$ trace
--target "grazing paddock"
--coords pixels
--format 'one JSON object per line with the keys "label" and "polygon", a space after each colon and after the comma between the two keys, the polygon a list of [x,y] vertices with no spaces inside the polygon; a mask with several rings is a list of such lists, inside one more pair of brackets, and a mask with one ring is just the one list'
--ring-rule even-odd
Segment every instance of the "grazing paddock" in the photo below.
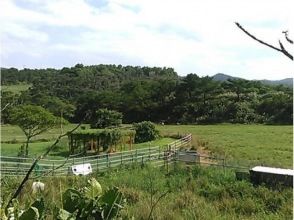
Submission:
{"label": "grazing paddock", "polygon": [[[26,140],[25,136],[22,131],[18,126],[8,125],[1,125],[1,130],[2,134],[1,139],[1,155],[6,156],[16,156],[21,146]],[[45,152],[46,150],[54,141],[61,133],[60,128],[55,128],[36,136],[32,138],[32,142],[29,146],[29,157],[35,157]],[[68,138],[64,137],[48,156],[49,159],[62,159],[68,156]],[[176,139],[168,137],[163,137],[157,139],[153,141],[136,144],[133,145],[133,149],[145,148],[151,146],[151,147],[158,146],[165,146]],[[63,133],[72,129],[77,125],[74,124],[69,124],[63,127]],[[83,125],[87,127],[89,125]]]}
{"label": "grazing paddock", "polygon": [[193,145],[198,148],[198,150],[225,157],[228,163],[250,166],[259,165],[287,168],[291,168],[293,163],[293,127],[291,126],[250,125],[227,124],[223,124],[219,125],[182,125],[158,126],[157,128],[160,130],[161,134],[172,135],[187,133],[191,133],[193,137]]}
{"label": "grazing paddock", "polygon": [[[151,146],[163,146],[175,140],[170,138],[179,134],[191,133],[193,137],[193,144],[199,151],[225,157],[227,163],[251,166],[260,165],[287,168],[291,168],[293,159],[292,151],[293,141],[293,126],[247,125],[229,124],[222,124],[220,125],[158,125],[156,129],[159,129],[162,136],[168,136],[152,142],[143,143],[134,145],[134,147],[139,148]],[[1,140],[2,145],[1,150],[2,155],[7,156],[16,156],[19,148],[25,137],[21,130],[16,126],[6,125],[2,125],[1,128],[2,135]],[[35,155],[44,151],[60,133],[60,128],[56,128],[35,137],[30,147],[30,151],[31,155]],[[52,158],[56,157],[61,158],[67,155],[68,147],[67,138],[64,138],[57,149],[51,154]],[[69,125],[64,126],[64,132],[72,129],[75,125],[70,123]]]}

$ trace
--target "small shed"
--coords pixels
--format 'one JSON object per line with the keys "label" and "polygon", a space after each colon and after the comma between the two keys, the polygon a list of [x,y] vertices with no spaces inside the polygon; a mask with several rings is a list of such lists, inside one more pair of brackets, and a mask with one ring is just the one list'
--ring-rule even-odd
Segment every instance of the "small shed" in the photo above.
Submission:
{"label": "small shed", "polygon": [[280,185],[284,186],[293,187],[293,178],[294,170],[289,169],[275,168],[271,167],[255,166],[257,167],[253,167],[250,171],[250,178],[251,182],[257,185],[261,184],[265,184],[269,186],[276,186]]}

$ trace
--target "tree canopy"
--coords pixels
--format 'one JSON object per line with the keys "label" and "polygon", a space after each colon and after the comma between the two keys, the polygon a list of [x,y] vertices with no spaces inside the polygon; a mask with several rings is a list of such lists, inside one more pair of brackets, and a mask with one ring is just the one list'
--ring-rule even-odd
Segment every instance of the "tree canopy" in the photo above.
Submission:
{"label": "tree canopy", "polygon": [[[80,64],[70,68],[54,69],[28,69],[18,70],[14,68],[2,69],[2,76],[1,81],[2,85],[10,85],[20,83],[26,83],[31,85],[29,89],[18,94],[3,92],[2,99],[7,103],[11,103],[15,106],[28,104],[41,106],[58,117],[62,116],[71,122],[80,122],[84,117],[86,113],[96,114],[96,110],[101,109],[114,110],[123,114],[122,123],[131,123],[143,121],[174,123],[219,123],[223,122],[242,123],[261,123],[292,124],[293,92],[291,88],[283,86],[270,86],[257,81],[250,81],[241,79],[229,80],[222,82],[207,76],[201,77],[194,73],[189,74],[184,77],[180,76],[171,68],[120,66],[122,65],[104,65],[84,66]],[[10,105],[2,111],[2,122],[10,123],[9,112],[12,107]],[[90,118],[85,122],[90,123],[95,120]],[[279,105],[277,100],[281,97]]]}
{"label": "tree canopy", "polygon": [[104,128],[112,126],[119,126],[122,122],[122,114],[119,112],[113,110],[103,109],[98,109],[92,117],[91,124],[91,128]]}
{"label": "tree canopy", "polygon": [[44,132],[52,128],[57,124],[58,118],[54,116],[54,115],[43,108],[39,106],[27,105],[21,105],[12,109],[9,115],[11,123],[20,127],[26,136],[25,156],[28,156],[28,145],[31,139],[31,138]]}

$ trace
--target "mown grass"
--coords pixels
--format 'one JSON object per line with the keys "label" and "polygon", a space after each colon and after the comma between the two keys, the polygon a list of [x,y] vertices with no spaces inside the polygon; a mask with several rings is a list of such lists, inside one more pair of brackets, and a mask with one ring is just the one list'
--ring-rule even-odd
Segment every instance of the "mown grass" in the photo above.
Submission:
{"label": "mown grass", "polygon": [[166,135],[192,133],[193,137],[193,145],[197,147],[205,149],[216,155],[225,157],[228,163],[240,165],[250,165],[248,166],[259,165],[274,166],[279,167],[292,168],[293,164],[293,127],[291,126],[250,125],[225,124],[219,125],[191,125],[157,126],[161,133]]}
{"label": "mown grass", "polygon": [[[130,167],[110,171],[103,173],[96,173],[92,175],[99,181],[104,189],[113,186],[118,186],[126,200],[121,215],[122,219],[147,219],[151,209],[151,195],[152,193],[153,204],[163,193],[169,192],[160,199],[153,212],[152,219],[169,219],[173,220],[190,219],[264,219],[292,219],[292,189],[283,188],[271,189],[264,186],[253,186],[250,182],[242,181],[236,181],[234,171],[229,169],[224,170],[217,168],[193,166],[194,167],[186,167],[180,164],[176,164],[168,174],[166,169],[158,168],[153,168],[149,166],[142,167]],[[31,193],[31,188],[32,180],[29,181],[20,195],[19,200],[22,208],[26,208],[35,199],[41,196],[45,197],[47,212],[50,216],[55,205],[60,206],[62,193],[66,188],[71,187],[79,189],[85,186],[89,177],[74,177],[47,177],[40,180],[45,183],[45,192],[40,195],[35,195]],[[10,178],[2,178],[1,184],[2,192],[2,199],[5,200],[10,197],[20,180],[21,179],[12,177]]]}
{"label": "mown grass", "polygon": [[[27,139],[26,138],[22,130],[17,126],[6,124],[5,125],[1,125],[1,142],[23,142]],[[53,140],[57,138],[62,132],[66,132],[72,129],[77,125],[73,124],[68,124],[63,126],[63,130],[61,132],[61,128],[59,127],[54,128],[47,131],[43,133],[32,138],[33,141],[41,140],[40,142],[44,141],[45,140]]]}
{"label": "mown grass", "polygon": [[[6,125],[2,125],[1,128],[2,135],[1,138],[1,155],[6,156],[17,156],[21,146],[26,140],[25,136],[22,131],[18,126]],[[44,153],[47,149],[61,133],[60,128],[54,128],[33,138],[29,146],[29,157],[36,157]],[[57,146],[52,151],[47,158],[54,159],[62,159],[68,156],[68,141],[67,137],[63,137]],[[151,147],[160,146],[164,146],[176,140],[173,138],[166,137],[162,137],[152,141],[133,145],[132,149],[144,148]],[[63,132],[68,131],[72,129],[77,125],[69,124],[63,127]],[[124,150],[128,150],[127,146]],[[119,150],[119,146],[117,149]]]}
{"label": "mown grass", "polygon": [[[1,156],[17,156],[21,146],[25,141],[27,139],[21,129],[17,126],[9,125],[1,125]],[[36,157],[40,155],[45,152],[50,145],[52,145],[55,140],[61,133],[61,128],[55,128],[32,138],[32,142],[29,146],[29,157]],[[59,143],[52,151],[47,158],[54,159],[62,159],[68,156],[68,142],[67,137],[63,137]],[[77,125],[74,124],[69,124],[63,127],[63,133],[72,129]]]}
{"label": "mown grass", "polygon": [[176,139],[168,137],[163,137],[159,138],[153,141],[147,142],[136,144],[134,144],[134,148],[143,148],[159,146],[165,146],[169,144],[170,143],[171,143],[176,140]]}

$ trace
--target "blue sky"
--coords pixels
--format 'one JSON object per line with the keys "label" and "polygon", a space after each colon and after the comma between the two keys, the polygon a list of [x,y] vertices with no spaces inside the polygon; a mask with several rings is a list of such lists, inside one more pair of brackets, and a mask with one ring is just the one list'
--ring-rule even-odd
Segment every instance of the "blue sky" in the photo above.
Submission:
{"label": "blue sky", "polygon": [[[275,1],[261,0],[202,0],[113,0],[0,0],[1,63],[2,67],[31,68],[39,68],[73,66],[77,63],[82,63],[86,65],[103,64],[113,64],[168,67],[172,67],[181,75],[196,73],[201,76],[219,73],[224,73],[249,79],[280,79],[293,76],[294,62],[279,53],[259,44],[246,36],[233,24],[236,20],[257,36],[274,45],[278,46],[278,39],[284,40],[282,30],[289,30],[290,37],[294,38],[294,15],[292,11],[294,5],[292,0]],[[293,53],[293,45],[284,45]]]}

